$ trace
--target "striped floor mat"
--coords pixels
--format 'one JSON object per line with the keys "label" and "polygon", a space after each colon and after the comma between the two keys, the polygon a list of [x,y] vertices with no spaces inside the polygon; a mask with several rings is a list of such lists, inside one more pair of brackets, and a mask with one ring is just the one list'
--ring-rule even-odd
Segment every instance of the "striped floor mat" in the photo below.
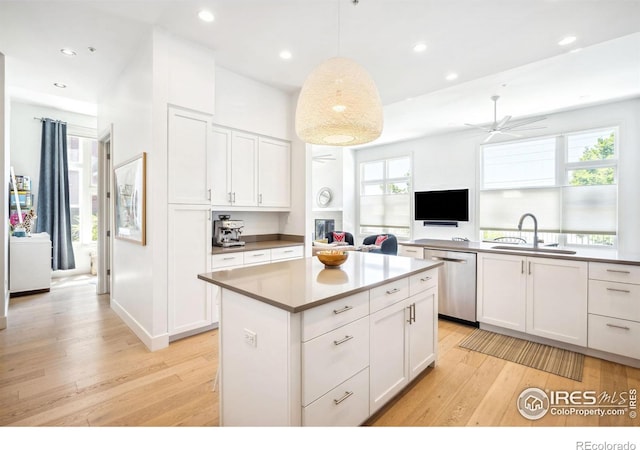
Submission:
{"label": "striped floor mat", "polygon": [[484,330],[477,329],[458,344],[461,347],[541,370],[577,381],[582,381],[582,377],[584,362],[584,355],[582,354],[542,344],[535,343],[525,340],[502,335]]}

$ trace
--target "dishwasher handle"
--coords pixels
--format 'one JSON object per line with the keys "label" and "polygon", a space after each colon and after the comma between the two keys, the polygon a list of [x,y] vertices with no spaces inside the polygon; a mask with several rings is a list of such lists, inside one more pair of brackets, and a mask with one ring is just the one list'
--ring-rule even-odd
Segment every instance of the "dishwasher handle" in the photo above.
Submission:
{"label": "dishwasher handle", "polygon": [[443,257],[431,256],[431,259],[435,261],[442,261],[459,263],[466,264],[467,262],[467,260],[463,259],[451,258]]}

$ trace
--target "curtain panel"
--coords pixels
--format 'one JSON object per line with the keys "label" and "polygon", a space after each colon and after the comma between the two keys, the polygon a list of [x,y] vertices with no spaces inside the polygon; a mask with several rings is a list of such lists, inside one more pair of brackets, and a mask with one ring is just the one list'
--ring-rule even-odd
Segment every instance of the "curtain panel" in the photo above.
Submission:
{"label": "curtain panel", "polygon": [[37,232],[47,232],[51,238],[53,250],[52,270],[66,270],[75,268],[75,261],[72,244],[70,213],[66,123],[50,119],[42,119],[42,128],[41,153],[39,184],[37,203],[37,213],[38,219],[36,223]]}

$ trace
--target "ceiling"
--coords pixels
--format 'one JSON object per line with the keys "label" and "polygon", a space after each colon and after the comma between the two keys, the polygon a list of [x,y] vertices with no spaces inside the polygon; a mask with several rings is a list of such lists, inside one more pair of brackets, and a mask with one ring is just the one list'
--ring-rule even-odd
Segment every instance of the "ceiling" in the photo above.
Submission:
{"label": "ceiling", "polygon": [[[360,0],[357,6],[350,0],[304,0],[60,1],[0,0],[0,51],[7,56],[7,77],[12,97],[39,102],[74,111],[94,114],[100,95],[129,62],[139,43],[155,25],[211,48],[220,66],[287,91],[295,92],[315,65],[336,54],[354,59],[371,73],[385,106],[385,133],[375,144],[460,128],[465,123],[488,123],[494,118],[490,95],[499,94],[498,116],[526,117],[640,95],[640,0]],[[196,13],[205,7],[216,15],[213,23],[200,22]],[[558,46],[560,38],[570,35],[578,37],[572,45]],[[65,46],[78,52],[75,57],[64,56],[59,50]],[[413,46],[420,42],[428,44],[425,52],[414,53]],[[294,56],[284,61],[277,55],[285,48]],[[66,90],[53,87],[54,81],[67,84]],[[445,75],[454,72],[460,76],[448,82]]]}

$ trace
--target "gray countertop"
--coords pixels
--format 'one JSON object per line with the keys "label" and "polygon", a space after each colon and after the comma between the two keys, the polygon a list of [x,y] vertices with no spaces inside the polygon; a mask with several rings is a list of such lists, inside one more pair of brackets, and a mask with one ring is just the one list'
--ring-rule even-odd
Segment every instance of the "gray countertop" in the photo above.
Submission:
{"label": "gray countertop", "polygon": [[307,258],[213,272],[197,275],[200,279],[294,313],[308,309],[399,279],[442,265],[442,262],[427,261],[411,258],[361,252],[348,252],[349,256],[346,262],[338,268],[327,269],[316,257]]}
{"label": "gray countertop", "polygon": [[[576,254],[565,254],[549,253],[525,250],[518,250],[517,245],[494,242],[459,241],[430,239],[419,239],[413,241],[403,242],[399,242],[399,245],[438,249],[454,251],[469,252],[476,252],[510,254],[524,256],[530,256],[560,259],[579,260],[593,262],[599,262],[621,264],[640,265],[640,253],[634,253],[608,249],[586,248],[571,248],[571,250],[576,250]],[[513,245],[515,248],[511,250],[498,249],[492,248],[499,245]]]}

